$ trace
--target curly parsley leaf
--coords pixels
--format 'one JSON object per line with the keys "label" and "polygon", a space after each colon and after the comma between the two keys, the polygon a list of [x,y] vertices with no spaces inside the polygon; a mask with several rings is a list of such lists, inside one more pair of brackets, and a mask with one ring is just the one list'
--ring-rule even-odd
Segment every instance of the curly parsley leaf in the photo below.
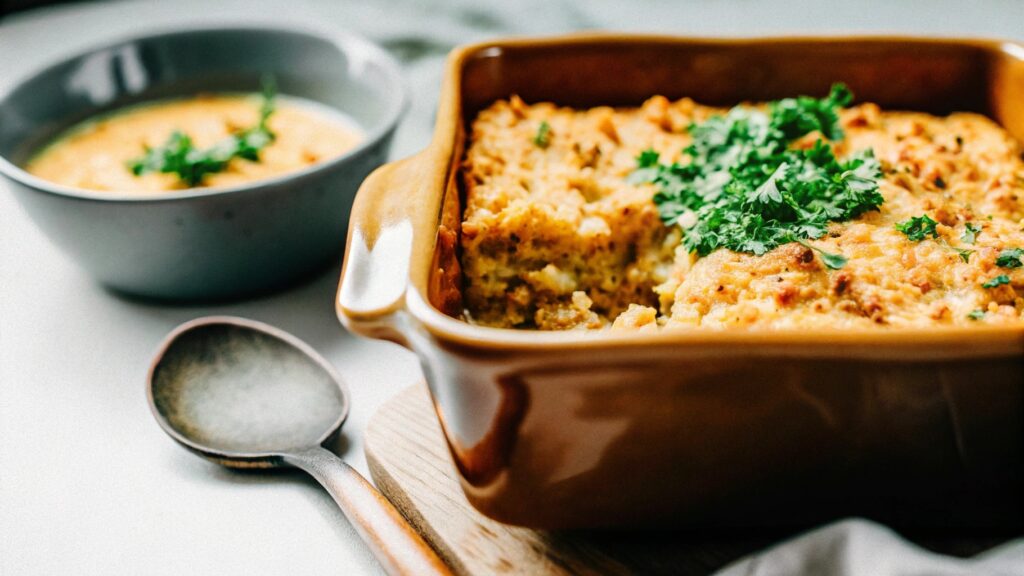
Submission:
{"label": "curly parsley leaf", "polygon": [[835,84],[826,98],[820,99],[804,96],[780,100],[769,104],[769,111],[772,127],[778,130],[789,140],[793,140],[818,130],[827,140],[840,140],[844,136],[839,121],[837,109],[848,105],[854,100],[851,92],[844,84]]}
{"label": "curly parsley leaf", "polygon": [[1024,249],[1020,248],[1006,248],[999,253],[995,261],[997,266],[1005,268],[1019,268],[1024,266]]}
{"label": "curly parsley leaf", "polygon": [[962,241],[968,244],[975,244],[978,235],[981,231],[981,227],[970,222],[966,222],[964,231],[961,236],[961,241]]}
{"label": "curly parsley leaf", "polygon": [[[926,213],[895,224],[895,228],[906,236],[909,240],[917,242],[923,241],[929,236],[946,249],[956,253],[964,263],[969,263],[970,257],[976,251],[971,249],[954,247],[938,234],[937,227],[938,222],[930,218]],[[970,223],[966,223],[965,231],[961,238],[965,243],[973,244],[977,233],[981,230]]]}
{"label": "curly parsley leaf", "polygon": [[[808,149],[790,149],[792,141],[815,132],[830,140],[842,138],[837,109],[850,103],[852,96],[846,87],[837,83],[825,99],[802,97],[769,103],[767,112],[741,106],[688,127],[693,141],[683,152],[685,160],[670,164],[660,163],[658,153],[650,149],[637,156],[637,168],[628,179],[635,183],[650,182],[658,187],[653,199],[665,224],[681,226],[684,230],[683,247],[703,257],[719,248],[761,255],[779,245],[803,239],[818,239],[826,233],[829,223],[846,221],[879,207],[884,200],[877,188],[882,169],[870,150],[860,152],[841,162],[830,145],[820,137]],[[830,261],[839,265],[838,257]]]}
{"label": "curly parsley leaf", "polygon": [[981,286],[988,289],[995,288],[1001,285],[1009,284],[1010,282],[1008,275],[1004,274],[995,277],[990,280],[983,283]]}
{"label": "curly parsley leaf", "polygon": [[154,148],[146,147],[144,155],[128,163],[128,168],[134,175],[139,176],[149,173],[161,173],[176,174],[181,181],[191,187],[201,184],[207,175],[224,171],[232,159],[237,158],[258,162],[263,149],[275,140],[275,136],[268,126],[268,121],[275,109],[276,86],[272,78],[268,77],[263,80],[263,89],[259,120],[257,125],[237,133],[206,149],[197,149],[188,134],[175,130],[162,145]]}
{"label": "curly parsley leaf", "polygon": [[938,222],[925,215],[913,217],[903,222],[898,222],[895,226],[896,229],[904,234],[910,241],[922,241],[929,235],[933,238],[940,238],[936,228]]}
{"label": "curly parsley leaf", "polygon": [[967,314],[967,316],[969,319],[977,321],[983,319],[985,315],[985,311],[981,309],[976,309]]}

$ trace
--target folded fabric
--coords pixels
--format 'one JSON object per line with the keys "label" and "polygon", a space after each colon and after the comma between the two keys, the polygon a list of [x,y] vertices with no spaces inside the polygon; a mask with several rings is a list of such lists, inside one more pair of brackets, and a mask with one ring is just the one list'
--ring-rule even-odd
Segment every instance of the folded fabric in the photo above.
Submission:
{"label": "folded fabric", "polygon": [[876,523],[861,519],[848,519],[822,527],[735,562],[718,572],[718,576],[1024,576],[1024,540],[1015,540],[992,549],[971,558],[958,558],[930,552],[907,541],[890,529]]}

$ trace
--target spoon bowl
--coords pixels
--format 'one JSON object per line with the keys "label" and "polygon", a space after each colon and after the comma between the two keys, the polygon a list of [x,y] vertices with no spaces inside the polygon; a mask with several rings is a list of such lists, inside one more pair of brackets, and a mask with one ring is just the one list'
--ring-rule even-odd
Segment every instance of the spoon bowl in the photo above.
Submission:
{"label": "spoon bowl", "polygon": [[287,333],[267,325],[233,317],[212,317],[185,323],[168,336],[150,375],[150,401],[154,415],[165,431],[186,448],[223,465],[235,467],[270,467],[283,465],[282,454],[311,446],[323,445],[336,437],[349,411],[347,388],[333,368],[302,341]]}
{"label": "spoon bowl", "polygon": [[348,389],[331,365],[300,339],[269,325],[236,317],[216,316],[189,321],[172,331],[161,345],[149,371],[147,394],[152,413],[164,431],[185,448],[216,463],[235,468],[269,468],[287,466],[304,469],[322,484],[390,575],[438,575],[451,574],[443,562],[396,510],[367,480],[323,445],[336,439],[349,410]]}

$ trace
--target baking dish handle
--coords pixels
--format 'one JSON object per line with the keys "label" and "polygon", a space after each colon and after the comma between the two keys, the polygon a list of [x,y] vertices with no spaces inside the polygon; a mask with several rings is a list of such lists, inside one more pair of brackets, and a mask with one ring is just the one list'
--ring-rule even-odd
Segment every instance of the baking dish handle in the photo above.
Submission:
{"label": "baking dish handle", "polygon": [[430,235],[437,216],[436,201],[425,194],[427,186],[421,173],[421,154],[381,166],[369,175],[359,188],[351,213],[349,231],[337,301],[337,314],[343,325],[350,331],[364,336],[394,341],[404,345],[405,341],[396,322],[396,313],[403,309],[413,265],[419,260],[414,253],[432,246]]}

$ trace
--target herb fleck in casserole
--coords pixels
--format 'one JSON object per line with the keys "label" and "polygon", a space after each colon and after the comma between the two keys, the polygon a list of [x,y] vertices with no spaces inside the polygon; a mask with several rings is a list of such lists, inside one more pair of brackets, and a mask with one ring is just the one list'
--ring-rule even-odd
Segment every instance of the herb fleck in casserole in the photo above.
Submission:
{"label": "herb fleck in casserole", "polygon": [[637,108],[564,109],[549,103],[527,104],[517,97],[494,103],[475,118],[463,170],[467,198],[461,235],[465,301],[469,320],[487,326],[546,329],[613,328],[644,330],[690,326],[787,328],[1009,323],[1024,321],[1024,165],[1019,144],[989,118],[967,112],[941,117],[920,113],[883,111],[871,103],[845,108],[850,96],[837,89],[826,99],[799,98],[726,110],[655,96]]}

